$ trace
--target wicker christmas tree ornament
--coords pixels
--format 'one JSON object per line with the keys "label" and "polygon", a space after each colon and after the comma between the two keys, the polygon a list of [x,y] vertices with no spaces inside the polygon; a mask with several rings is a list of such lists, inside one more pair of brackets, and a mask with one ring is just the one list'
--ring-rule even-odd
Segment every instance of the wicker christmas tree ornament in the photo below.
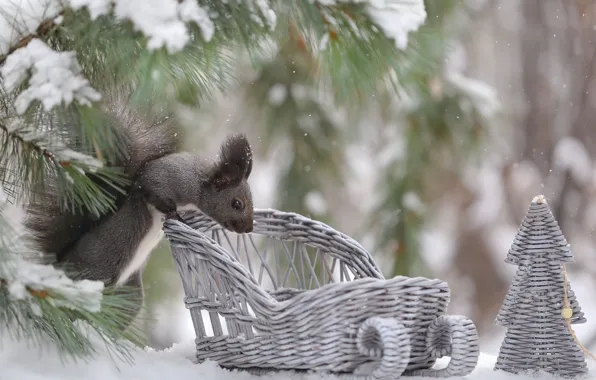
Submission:
{"label": "wicker christmas tree ornament", "polygon": [[506,336],[500,349],[495,369],[515,373],[541,371],[564,377],[575,377],[587,373],[587,365],[582,347],[577,341],[570,325],[587,322],[566,277],[564,265],[574,261],[570,248],[565,238],[549,208],[544,196],[537,196],[533,200],[512,244],[505,262],[519,266],[496,320],[496,323],[507,328]]}

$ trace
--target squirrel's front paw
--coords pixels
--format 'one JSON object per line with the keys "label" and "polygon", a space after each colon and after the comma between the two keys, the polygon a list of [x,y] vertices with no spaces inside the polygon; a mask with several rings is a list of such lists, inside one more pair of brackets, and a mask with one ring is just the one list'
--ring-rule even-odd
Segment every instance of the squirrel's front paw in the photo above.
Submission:
{"label": "squirrel's front paw", "polygon": [[185,222],[184,219],[180,216],[176,210],[175,210],[168,212],[165,216],[166,219],[173,219],[184,223]]}

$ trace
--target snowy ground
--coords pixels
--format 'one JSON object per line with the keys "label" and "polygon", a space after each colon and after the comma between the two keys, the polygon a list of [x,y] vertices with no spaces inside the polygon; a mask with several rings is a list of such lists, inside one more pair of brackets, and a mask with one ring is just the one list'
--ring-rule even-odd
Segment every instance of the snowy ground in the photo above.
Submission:
{"label": "snowy ground", "polygon": [[[171,376],[177,380],[195,379],[208,380],[236,380],[263,379],[296,380],[341,379],[341,377],[328,374],[308,374],[289,372],[258,376],[241,371],[233,371],[220,368],[213,362],[195,363],[195,347],[193,338],[184,339],[183,342],[163,351],[157,351],[150,348],[143,349],[133,348],[131,352],[134,359],[132,363],[123,361],[110,356],[94,333],[90,332],[89,338],[96,343],[98,353],[95,358],[86,362],[63,361],[53,349],[46,347],[32,346],[22,342],[16,342],[0,338],[0,380],[78,380],[82,379],[95,380],[160,380],[167,376]],[[472,380],[527,380],[536,378],[528,376],[518,376],[507,373],[494,371],[496,356],[481,353],[476,369],[465,378]],[[584,380],[596,380],[596,362],[588,358],[590,373]],[[442,358],[436,364],[435,368],[443,368],[448,362],[449,358]],[[540,379],[556,379],[553,375],[543,374]],[[409,378],[413,380],[422,378]]]}
{"label": "snowy ground", "polygon": [[[54,353],[28,347],[21,343],[17,344],[3,345],[0,354],[0,380],[67,380],[71,379],[106,380],[155,380],[170,376],[176,380],[195,379],[208,380],[289,379],[293,380],[304,379],[335,379],[339,377],[327,375],[287,373],[267,375],[263,377],[259,377],[243,372],[232,371],[221,369],[213,362],[206,362],[202,364],[196,364],[192,362],[194,346],[192,340],[182,344],[174,345],[170,350],[158,351],[148,350],[135,350],[135,363],[131,365],[122,362],[116,363],[103,352],[95,359],[87,363],[70,363],[62,364],[58,356]],[[512,379],[523,380],[531,378],[527,376],[518,376],[493,370],[496,358],[482,353],[477,367],[473,373],[465,378],[473,380],[503,380]],[[437,368],[446,365],[446,360],[442,360],[437,363]],[[590,369],[593,373],[596,366],[590,361]],[[549,374],[539,377],[545,379],[553,379]],[[593,374],[586,379],[596,379]]]}

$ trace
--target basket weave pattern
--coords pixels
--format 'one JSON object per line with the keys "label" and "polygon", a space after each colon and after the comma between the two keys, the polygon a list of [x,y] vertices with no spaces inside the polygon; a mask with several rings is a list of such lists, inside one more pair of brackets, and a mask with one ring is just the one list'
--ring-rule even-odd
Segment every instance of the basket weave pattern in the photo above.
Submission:
{"label": "basket weave pattern", "polygon": [[[439,280],[398,276],[386,280],[369,253],[354,240],[324,224],[296,214],[269,210],[255,210],[254,231],[250,234],[236,235],[225,230],[203,214],[191,213],[184,217],[187,224],[171,220],[166,221],[164,228],[186,293],[185,302],[190,311],[196,333],[197,358],[201,361],[210,359],[225,367],[249,369],[258,372],[273,370],[319,370],[372,379],[397,378],[403,374],[441,377],[466,375],[474,369],[479,353],[476,327],[467,317],[445,315],[450,293],[447,284]],[[443,369],[432,369],[436,359],[443,356],[452,356],[449,365]]]}

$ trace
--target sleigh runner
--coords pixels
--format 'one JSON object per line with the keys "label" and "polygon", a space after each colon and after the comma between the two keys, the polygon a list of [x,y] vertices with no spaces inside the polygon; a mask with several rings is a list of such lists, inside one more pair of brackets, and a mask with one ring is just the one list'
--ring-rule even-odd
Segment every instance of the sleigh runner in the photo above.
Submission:
{"label": "sleigh runner", "polygon": [[[237,235],[227,231],[203,214],[193,213],[185,216],[186,224],[169,219],[164,226],[186,294],[185,302],[190,311],[196,333],[197,357],[199,361],[213,360],[223,367],[247,369],[258,372],[281,370],[313,370],[348,374],[371,379],[394,379],[404,375],[443,377],[467,375],[475,368],[479,355],[478,338],[474,324],[466,317],[445,315],[450,293],[448,285],[440,280],[399,276],[386,280],[369,253],[354,240],[324,224],[296,214],[270,210],[255,210],[254,229],[251,234]],[[446,368],[432,369],[437,359],[444,356],[452,357]]]}

